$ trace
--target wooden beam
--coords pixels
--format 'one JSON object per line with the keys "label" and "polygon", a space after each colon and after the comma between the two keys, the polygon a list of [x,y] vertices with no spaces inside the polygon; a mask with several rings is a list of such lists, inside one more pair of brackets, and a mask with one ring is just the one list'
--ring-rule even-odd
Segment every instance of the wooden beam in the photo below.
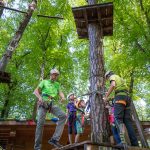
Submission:
{"label": "wooden beam", "polygon": [[136,126],[138,130],[140,136],[141,142],[143,147],[149,147],[149,146],[146,139],[144,135],[143,128],[139,120],[139,118],[134,105],[133,101],[131,101],[131,107],[132,113],[134,117]]}
{"label": "wooden beam", "polygon": [[[77,18],[76,16],[75,21],[81,22],[85,22],[87,21],[83,18]],[[106,18],[101,18],[101,21],[108,20],[112,20],[114,18],[110,17],[104,17]],[[99,21],[99,19],[95,19],[93,20],[95,21]],[[89,22],[92,21],[94,21],[92,20],[88,20]]]}
{"label": "wooden beam", "polygon": [[78,7],[74,7],[73,10],[84,10],[82,9],[88,8],[86,9],[93,7],[91,8],[104,7],[109,7],[113,5],[113,3],[111,1],[110,3],[106,3],[93,5],[89,5]]}
{"label": "wooden beam", "polygon": [[28,13],[24,11],[21,11],[17,9],[12,8],[0,5],[0,7],[5,9],[10,10],[21,13],[26,14]]}
{"label": "wooden beam", "polygon": [[76,29],[80,32],[86,32],[87,34],[87,31],[88,33],[87,28],[78,28]]}
{"label": "wooden beam", "polygon": [[40,14],[36,16],[46,18],[55,19],[65,19],[63,17],[55,16],[50,16],[40,15]]}
{"label": "wooden beam", "polygon": [[[23,11],[21,11],[17,9],[12,8],[1,5],[0,6],[1,8],[13,11],[25,14],[27,14],[27,12]],[[40,15],[40,14],[36,16],[41,17],[54,19],[65,19],[63,17],[55,16],[50,16]]]}

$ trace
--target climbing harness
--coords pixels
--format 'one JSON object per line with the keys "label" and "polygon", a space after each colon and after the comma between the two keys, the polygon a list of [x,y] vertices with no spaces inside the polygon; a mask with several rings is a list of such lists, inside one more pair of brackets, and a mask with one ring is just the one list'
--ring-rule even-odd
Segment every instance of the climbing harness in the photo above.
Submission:
{"label": "climbing harness", "polygon": [[53,101],[47,102],[48,101],[44,101],[43,103],[39,105],[39,107],[43,107],[45,109],[49,111],[47,112],[51,112],[51,108],[52,108]]}
{"label": "climbing harness", "polygon": [[50,101],[51,102],[45,101],[41,104],[40,103],[39,107],[43,107],[45,109],[49,111],[47,112],[50,112],[52,107],[53,101],[53,97],[52,97],[47,94],[42,94],[42,96],[44,96],[48,97],[48,98]]}

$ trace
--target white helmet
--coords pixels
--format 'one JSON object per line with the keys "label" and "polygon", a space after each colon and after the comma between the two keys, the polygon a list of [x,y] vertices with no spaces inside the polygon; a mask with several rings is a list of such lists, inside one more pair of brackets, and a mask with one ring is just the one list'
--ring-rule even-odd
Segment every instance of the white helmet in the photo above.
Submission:
{"label": "white helmet", "polygon": [[71,95],[74,95],[74,93],[69,93],[67,96],[68,101],[69,100]]}
{"label": "white helmet", "polygon": [[107,71],[105,74],[105,78],[109,77],[108,76],[113,74],[113,72],[111,71]]}
{"label": "white helmet", "polygon": [[51,70],[50,73],[51,74],[58,74],[59,75],[60,74],[59,71],[55,68]]}

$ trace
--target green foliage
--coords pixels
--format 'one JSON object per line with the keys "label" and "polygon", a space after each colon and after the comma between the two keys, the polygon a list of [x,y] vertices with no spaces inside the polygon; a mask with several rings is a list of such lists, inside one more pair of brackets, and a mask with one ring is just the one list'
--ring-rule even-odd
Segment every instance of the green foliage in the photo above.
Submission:
{"label": "green foliage", "polygon": [[[73,91],[80,95],[84,93],[88,90],[89,70],[89,44],[88,40],[79,40],[76,31],[76,29],[71,7],[75,7],[84,5],[88,5],[85,0],[77,1],[79,0],[59,0],[55,1],[43,0],[38,3],[37,9],[34,13],[13,56],[7,67],[7,72],[10,72],[12,80],[11,88],[4,84],[0,84],[0,109],[2,110],[7,98],[9,101],[7,108],[10,113],[5,117],[14,118],[22,117],[31,118],[35,101],[35,97],[32,93],[38,84],[41,74],[41,67],[45,59],[45,64],[44,77],[49,79],[49,70],[55,66],[60,70],[61,74],[59,80],[62,85],[62,89],[66,96],[69,92]],[[134,81],[133,98],[136,105],[141,99],[145,102],[147,107],[142,108],[141,112],[145,112],[142,118],[149,118],[150,111],[149,86],[150,81],[148,67],[150,65],[150,21],[149,6],[150,0],[145,1],[141,4],[135,0],[131,1],[127,0],[120,1],[114,0],[114,24],[113,37],[105,37],[104,40],[105,64],[106,70],[109,69],[125,78],[130,86],[131,76],[131,72],[134,71]],[[23,15],[15,12],[5,11],[0,21],[0,56],[1,58],[9,42],[10,41],[19,25],[19,22],[23,19]],[[9,7],[16,7],[21,10],[26,11],[29,0],[25,0],[18,1],[14,0],[8,3]],[[61,16],[65,19],[61,20],[37,17],[37,14],[40,14],[50,16]],[[107,0],[97,1],[100,2],[111,2]],[[46,53],[46,57],[44,58],[44,53]],[[65,109],[65,103],[62,108]]]}

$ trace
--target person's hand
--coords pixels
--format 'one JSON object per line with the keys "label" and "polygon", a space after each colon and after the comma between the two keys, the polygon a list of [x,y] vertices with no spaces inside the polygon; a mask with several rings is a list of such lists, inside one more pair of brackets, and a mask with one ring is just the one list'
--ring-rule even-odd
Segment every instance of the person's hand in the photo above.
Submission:
{"label": "person's hand", "polygon": [[103,99],[106,105],[107,101],[108,103],[108,98],[107,97],[103,97]]}
{"label": "person's hand", "polygon": [[110,107],[107,103],[105,107],[105,108],[109,109]]}
{"label": "person's hand", "polygon": [[65,99],[65,97],[61,97],[60,102],[63,102]]}
{"label": "person's hand", "polygon": [[89,113],[85,113],[84,117],[87,119],[91,116],[90,115]]}

